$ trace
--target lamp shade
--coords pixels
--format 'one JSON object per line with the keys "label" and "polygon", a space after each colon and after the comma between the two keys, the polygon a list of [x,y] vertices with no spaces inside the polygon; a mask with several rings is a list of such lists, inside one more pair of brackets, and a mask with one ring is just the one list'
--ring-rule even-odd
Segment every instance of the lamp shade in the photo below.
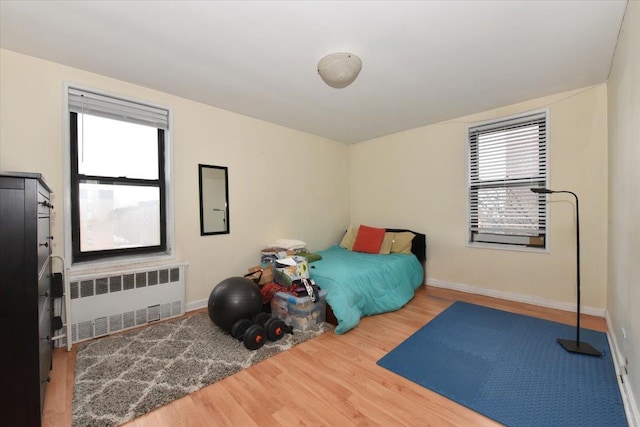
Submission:
{"label": "lamp shade", "polygon": [[341,52],[328,55],[324,57],[319,61],[317,69],[320,76],[326,84],[334,88],[343,88],[351,84],[357,77],[362,67],[362,62],[360,58],[354,54]]}

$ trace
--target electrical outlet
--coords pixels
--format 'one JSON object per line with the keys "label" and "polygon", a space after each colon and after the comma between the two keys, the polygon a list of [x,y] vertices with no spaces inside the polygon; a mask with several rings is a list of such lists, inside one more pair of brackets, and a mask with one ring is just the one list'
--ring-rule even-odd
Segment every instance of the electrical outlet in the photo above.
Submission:
{"label": "electrical outlet", "polygon": [[623,339],[626,339],[626,331],[624,327],[621,328],[622,332],[622,335]]}

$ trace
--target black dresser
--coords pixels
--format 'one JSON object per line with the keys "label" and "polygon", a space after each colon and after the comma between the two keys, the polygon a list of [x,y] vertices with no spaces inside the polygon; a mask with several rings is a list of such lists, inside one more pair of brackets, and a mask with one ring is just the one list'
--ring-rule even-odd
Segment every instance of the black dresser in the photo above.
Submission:
{"label": "black dresser", "polygon": [[50,251],[51,236],[50,231],[50,190],[40,174],[26,173],[0,172],[0,393],[0,424],[10,426],[40,426],[45,392],[51,367],[52,335],[51,325],[52,315],[52,299],[50,295],[51,272]]}

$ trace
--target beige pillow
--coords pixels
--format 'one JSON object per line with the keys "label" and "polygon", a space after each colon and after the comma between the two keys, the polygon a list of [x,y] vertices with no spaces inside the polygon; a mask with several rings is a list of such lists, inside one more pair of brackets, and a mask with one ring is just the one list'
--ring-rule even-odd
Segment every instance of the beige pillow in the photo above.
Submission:
{"label": "beige pillow", "polygon": [[390,254],[393,241],[395,233],[387,232],[386,232],[380,249],[379,254]]}
{"label": "beige pillow", "polygon": [[401,232],[399,233],[395,233],[391,249],[391,253],[411,254],[412,241],[415,236],[416,235],[410,232]]}
{"label": "beige pillow", "polygon": [[352,227],[354,226],[349,226],[349,227],[342,240],[339,245],[345,249],[352,250],[354,244],[358,233],[358,228]]}

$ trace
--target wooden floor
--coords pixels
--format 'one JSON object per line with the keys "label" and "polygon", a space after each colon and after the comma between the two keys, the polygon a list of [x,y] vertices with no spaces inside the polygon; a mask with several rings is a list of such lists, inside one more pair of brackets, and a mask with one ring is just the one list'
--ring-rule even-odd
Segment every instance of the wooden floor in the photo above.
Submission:
{"label": "wooden floor", "polygon": [[[223,380],[182,398],[128,423],[127,427],[192,426],[341,426],[364,425],[401,426],[498,426],[495,422],[437,394],[376,365],[378,360],[455,301],[460,300],[574,325],[576,314],[567,312],[430,287],[421,287],[408,305],[396,312],[364,318],[358,327],[342,336],[330,332],[281,353]],[[75,351],[54,350],[52,378],[47,390],[44,413],[44,427],[71,426],[71,409],[74,379]],[[582,316],[580,326],[606,332],[606,322],[602,317]]]}

